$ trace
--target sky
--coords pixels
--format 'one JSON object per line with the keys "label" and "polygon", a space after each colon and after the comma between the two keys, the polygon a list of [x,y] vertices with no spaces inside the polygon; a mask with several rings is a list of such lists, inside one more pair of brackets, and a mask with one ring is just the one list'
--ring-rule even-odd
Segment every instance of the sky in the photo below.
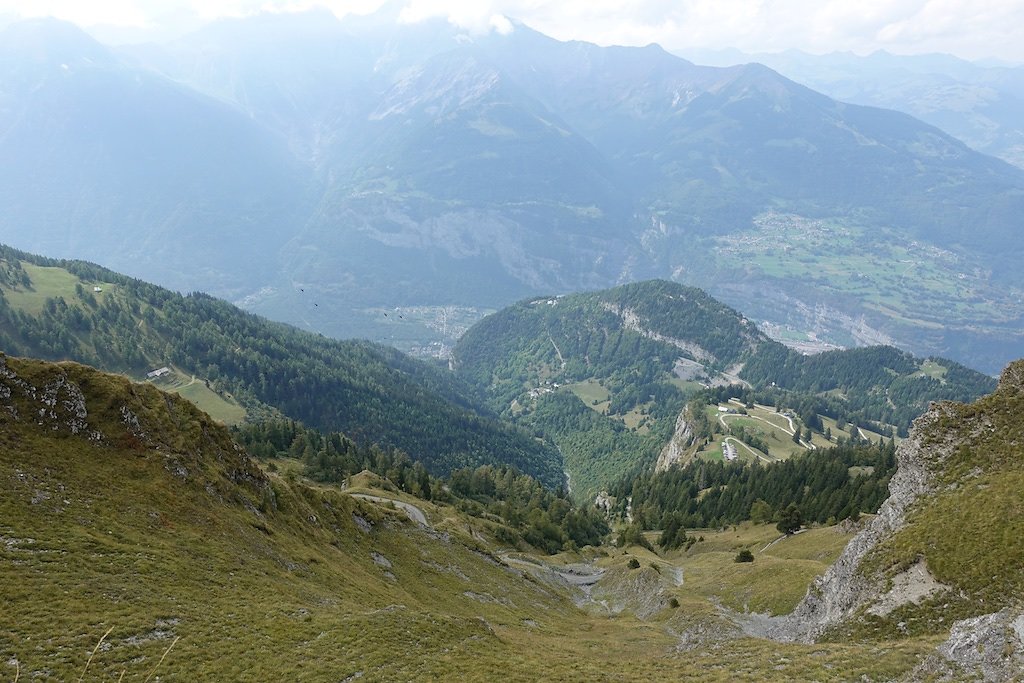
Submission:
{"label": "sky", "polygon": [[[542,32],[561,40],[578,39],[605,45],[644,45],[655,42],[670,50],[737,48],[747,53],[774,52],[794,48],[817,54],[844,50],[863,55],[882,49],[897,54],[948,53],[970,60],[993,59],[1024,65],[1024,0],[632,0],[390,0],[403,6],[402,16],[407,22],[440,15],[469,30],[508,29],[507,17],[517,19]],[[220,17],[244,16],[264,11],[297,11],[315,5],[326,6],[339,16],[370,13],[383,4],[383,0],[59,0],[0,0],[0,18],[53,16],[74,22],[105,40],[126,41],[168,38]]]}

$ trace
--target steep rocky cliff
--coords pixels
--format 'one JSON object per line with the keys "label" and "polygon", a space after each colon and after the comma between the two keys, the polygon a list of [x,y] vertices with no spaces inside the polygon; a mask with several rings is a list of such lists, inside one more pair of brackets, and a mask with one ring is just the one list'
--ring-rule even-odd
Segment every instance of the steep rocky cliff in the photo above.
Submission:
{"label": "steep rocky cliff", "polygon": [[685,465],[693,454],[691,447],[695,441],[695,434],[689,418],[689,406],[681,410],[677,419],[672,437],[660,453],[656,465],[656,471],[661,472],[676,464]]}
{"label": "steep rocky cliff", "polygon": [[950,633],[950,639],[938,649],[921,673],[938,672],[944,675],[980,674],[987,680],[1011,680],[1020,675],[1020,664],[1024,655],[1024,571],[1020,568],[1021,536],[1024,524],[1024,360],[1005,369],[996,392],[972,404],[936,403],[915,424],[910,436],[897,449],[898,469],[889,486],[891,494],[874,519],[851,541],[835,564],[811,586],[806,596],[790,616],[752,622],[750,631],[785,641],[811,641],[847,636],[892,637],[913,633]]}
{"label": "steep rocky cliff", "polygon": [[[932,466],[939,465],[950,453],[924,447],[922,437],[952,408],[950,403],[935,406],[916,422],[910,436],[897,450],[898,470],[889,485],[890,496],[883,504],[875,518],[853,538],[835,564],[811,586],[807,594],[778,635],[784,639],[813,640],[829,628],[852,616],[860,608],[881,599],[886,584],[883,577],[868,577],[861,571],[864,560],[881,543],[906,525],[908,509],[921,498],[935,492],[935,486]],[[891,600],[901,602],[901,596],[892,596]]]}

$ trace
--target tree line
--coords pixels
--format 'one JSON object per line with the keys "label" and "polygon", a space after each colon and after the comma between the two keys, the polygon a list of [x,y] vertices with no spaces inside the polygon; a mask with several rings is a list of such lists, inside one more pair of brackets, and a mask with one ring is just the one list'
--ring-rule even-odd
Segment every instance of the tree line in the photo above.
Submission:
{"label": "tree line", "polygon": [[316,481],[339,484],[366,469],[384,478],[400,490],[423,499],[449,504],[472,516],[501,523],[495,532],[500,541],[513,545],[523,542],[548,553],[590,545],[599,546],[609,529],[603,516],[592,506],[576,506],[562,487],[553,491],[534,478],[508,465],[485,465],[454,470],[446,477],[434,477],[423,465],[400,450],[357,442],[338,432],[324,433],[304,426],[292,420],[267,420],[257,424],[242,425],[233,430],[236,439],[255,457],[266,459],[289,457],[301,459],[304,475]]}
{"label": "tree line", "polygon": [[888,495],[888,483],[896,468],[895,447],[890,441],[877,444],[851,444],[813,451],[784,461],[762,465],[756,462],[750,464],[700,461],[656,473],[651,470],[620,479],[608,491],[616,499],[616,512],[625,517],[628,505],[635,524],[644,529],[719,527],[748,520],[759,522],[777,521],[791,505],[796,507],[804,521],[831,523],[861,514],[875,512]]}
{"label": "tree line", "polygon": [[140,376],[152,368],[170,364],[209,380],[212,389],[230,393],[247,405],[265,405],[315,428],[342,431],[354,440],[402,450],[436,474],[445,475],[457,469],[488,463],[510,463],[555,488],[563,481],[562,462],[557,450],[549,443],[503,421],[483,405],[477,390],[446,368],[410,358],[397,350],[364,341],[338,341],[266,320],[202,293],[183,295],[82,262],[45,259],[4,248],[4,262],[25,261],[39,265],[61,267],[85,282],[112,283],[98,300],[87,286],[77,288],[73,297],[51,296],[38,314],[12,308],[6,298],[0,300],[0,345],[8,353],[54,360],[71,359],[108,370]]}

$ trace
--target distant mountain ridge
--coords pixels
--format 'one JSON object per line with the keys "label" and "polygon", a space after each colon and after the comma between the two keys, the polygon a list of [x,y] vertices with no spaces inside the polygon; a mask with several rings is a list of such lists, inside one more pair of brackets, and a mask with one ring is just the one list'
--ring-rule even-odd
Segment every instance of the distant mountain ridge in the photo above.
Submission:
{"label": "distant mountain ridge", "polygon": [[847,53],[812,55],[796,50],[770,54],[745,54],[738,51],[721,51],[681,52],[705,63],[724,66],[753,61],[764,64],[793,79],[839,100],[899,110],[932,124],[980,151],[1000,158],[1019,167],[1024,166],[1024,129],[1020,124],[1024,110],[1024,67],[984,65],[941,54],[906,56],[880,51],[864,56]]}
{"label": "distant mountain ridge", "polygon": [[0,197],[8,208],[2,226],[3,239],[55,256],[83,255],[97,261],[115,254],[113,266],[132,263],[134,274],[147,273],[165,283],[183,290],[238,288],[239,277],[227,275],[222,261],[226,253],[259,269],[272,269],[274,251],[280,247],[279,224],[297,219],[303,188],[297,183],[299,167],[279,137],[232,105],[209,97],[154,72],[130,67],[125,60],[72,26],[54,21],[16,23],[5,30],[0,52],[0,101],[0,155],[9,160],[0,171]]}
{"label": "distant mountain ridge", "polygon": [[[13,160],[0,191],[8,210],[0,220],[0,238],[28,250],[90,259],[185,291],[200,289],[243,302],[249,309],[333,336],[365,336],[406,346],[445,336],[449,307],[463,307],[468,319],[528,295],[599,288],[656,276],[700,285],[754,316],[843,344],[855,343],[860,327],[921,353],[950,355],[995,372],[1022,335],[1019,216],[1024,205],[1024,171],[978,153],[936,129],[896,112],[839,103],[755,64],[724,69],[693,65],[658,48],[608,48],[555,41],[517,23],[510,33],[470,36],[443,21],[398,25],[385,9],[380,15],[339,21],[327,13],[221,21],[171,44],[112,50],[57,22],[18,23],[5,31],[0,84],[10,103],[0,121],[0,153]],[[814,253],[835,292],[808,286],[792,259],[780,270],[753,253],[734,258],[725,250],[778,213],[793,221],[824,221],[853,236],[847,245],[830,239]],[[898,280],[900,301],[867,301],[849,276],[864,276],[876,291]],[[880,266],[837,275],[853,253]],[[381,311],[397,307],[418,315],[386,320]],[[319,294],[319,311],[302,302],[305,291]],[[966,292],[949,288],[963,274]],[[982,306],[955,306],[975,296]]]}

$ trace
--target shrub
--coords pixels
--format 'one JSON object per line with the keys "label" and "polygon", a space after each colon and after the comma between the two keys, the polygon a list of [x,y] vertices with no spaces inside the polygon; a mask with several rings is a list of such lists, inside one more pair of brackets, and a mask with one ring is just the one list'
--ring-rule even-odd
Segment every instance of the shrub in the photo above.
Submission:
{"label": "shrub", "polygon": [[751,551],[746,549],[739,551],[733,562],[741,563],[754,561],[754,557]]}
{"label": "shrub", "polygon": [[636,569],[640,567],[640,563],[638,559],[634,558],[631,558],[628,563],[628,567],[631,569]]}
{"label": "shrub", "polygon": [[620,532],[617,541],[618,547],[625,547],[629,545],[637,545],[653,551],[651,544],[644,536],[642,527],[638,524],[634,522]]}
{"label": "shrub", "polygon": [[788,507],[781,512],[777,525],[777,529],[782,533],[789,535],[799,530],[802,525],[802,516],[795,504],[790,503]]}

